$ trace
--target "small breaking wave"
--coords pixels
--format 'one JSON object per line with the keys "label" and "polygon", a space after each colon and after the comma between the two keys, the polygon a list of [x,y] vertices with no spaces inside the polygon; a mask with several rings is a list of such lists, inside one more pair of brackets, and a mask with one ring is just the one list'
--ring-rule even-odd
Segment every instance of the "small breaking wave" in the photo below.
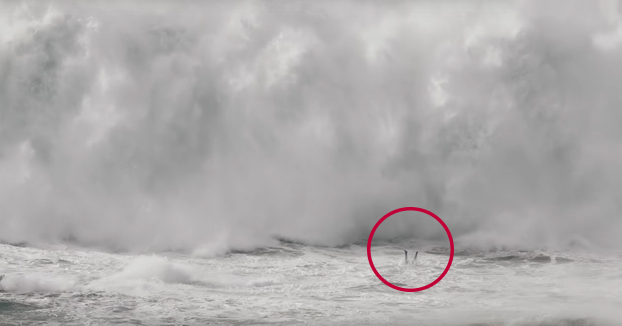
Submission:
{"label": "small breaking wave", "polygon": [[268,279],[259,279],[249,280],[240,276],[230,275],[222,275],[200,271],[197,267],[174,263],[163,257],[153,256],[142,256],[129,263],[120,271],[92,282],[88,287],[124,290],[137,288],[143,282],[171,284],[183,284],[196,286],[213,287],[260,287],[278,284],[276,281]]}
{"label": "small breaking wave", "polygon": [[153,256],[144,256],[139,258],[126,265],[121,271],[93,282],[95,285],[103,283],[111,283],[130,280],[149,279],[156,279],[165,283],[175,283],[188,284],[193,283],[194,279],[190,268],[182,265],[171,263],[165,258]]}

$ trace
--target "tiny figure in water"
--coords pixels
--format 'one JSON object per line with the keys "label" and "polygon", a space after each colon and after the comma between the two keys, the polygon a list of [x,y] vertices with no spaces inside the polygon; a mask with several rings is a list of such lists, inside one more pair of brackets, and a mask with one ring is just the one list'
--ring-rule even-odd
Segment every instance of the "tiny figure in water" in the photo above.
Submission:
{"label": "tiny figure in water", "polygon": [[416,261],[418,253],[418,251],[417,251],[413,260],[412,263],[414,265]]}

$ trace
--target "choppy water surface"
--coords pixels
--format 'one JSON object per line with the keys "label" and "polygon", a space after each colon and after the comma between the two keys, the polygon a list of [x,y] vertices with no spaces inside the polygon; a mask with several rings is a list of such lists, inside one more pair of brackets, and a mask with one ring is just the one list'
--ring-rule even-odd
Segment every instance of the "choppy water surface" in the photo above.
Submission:
{"label": "choppy water surface", "polygon": [[[622,265],[619,257],[578,252],[506,252],[470,253],[458,251],[451,270],[438,285],[421,293],[403,293],[390,289],[379,281],[369,268],[364,244],[337,248],[313,247],[283,242],[280,246],[244,253],[232,253],[220,258],[206,259],[177,254],[150,256],[102,253],[78,250],[54,250],[2,245],[0,268],[6,275],[1,284],[5,292],[0,294],[1,320],[6,324],[128,324],[376,324],[461,325],[617,325],[622,321],[618,313],[622,303]],[[374,246],[372,252],[376,266],[386,279],[406,287],[418,286],[417,280],[438,277],[447,260],[446,250],[429,243],[393,242]],[[404,265],[404,247],[420,250],[416,265]]]}

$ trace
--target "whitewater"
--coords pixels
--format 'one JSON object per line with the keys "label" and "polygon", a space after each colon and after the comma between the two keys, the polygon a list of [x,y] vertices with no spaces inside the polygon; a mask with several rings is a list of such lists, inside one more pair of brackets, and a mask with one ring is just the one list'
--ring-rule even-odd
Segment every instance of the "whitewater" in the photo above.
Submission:
{"label": "whitewater", "polygon": [[[620,1],[311,1],[221,1],[84,1],[0,1],[0,325],[254,325],[258,324],[371,325],[604,326],[622,324],[622,96],[622,6]],[[404,293],[387,287],[372,273],[365,250],[374,223],[393,209],[415,206],[430,210],[443,219],[454,237],[455,255],[450,271],[437,285],[419,293]],[[448,236],[436,220],[422,214],[405,212],[389,218],[374,234],[372,252],[375,267],[390,283],[409,288],[423,286],[437,278],[449,262]],[[416,262],[404,263],[404,250],[419,254]]]}

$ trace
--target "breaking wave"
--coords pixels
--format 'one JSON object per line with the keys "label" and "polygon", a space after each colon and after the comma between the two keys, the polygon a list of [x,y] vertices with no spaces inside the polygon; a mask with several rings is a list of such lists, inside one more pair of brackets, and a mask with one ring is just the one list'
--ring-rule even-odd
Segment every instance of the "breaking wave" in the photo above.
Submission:
{"label": "breaking wave", "polygon": [[[478,246],[555,246],[620,247],[622,184],[621,124],[622,42],[620,10],[617,1],[532,1],[454,4],[415,2],[390,5],[368,2],[308,3],[236,2],[187,5],[177,4],[25,2],[0,3],[0,239],[11,243],[72,241],[119,250],[149,251],[188,250],[203,256],[270,245],[279,237],[312,244],[338,245],[364,239],[380,216],[399,206],[427,207],[444,219],[460,242]],[[444,237],[443,229],[419,228],[411,220],[377,235],[388,238],[404,235]],[[164,277],[185,277],[168,269]]]}

